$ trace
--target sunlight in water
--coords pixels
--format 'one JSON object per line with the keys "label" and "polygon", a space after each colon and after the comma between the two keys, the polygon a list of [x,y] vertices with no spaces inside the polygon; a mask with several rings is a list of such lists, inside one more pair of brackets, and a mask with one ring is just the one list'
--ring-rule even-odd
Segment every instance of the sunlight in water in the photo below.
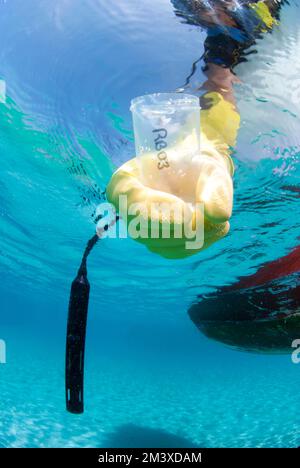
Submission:
{"label": "sunlight in water", "polygon": [[[233,158],[235,163],[233,215],[229,234],[204,252],[182,260],[170,261],[153,254],[133,239],[103,239],[95,247],[89,259],[90,300],[87,338],[86,413],[77,418],[65,413],[64,388],[64,359],[66,324],[70,284],[77,271],[86,242],[95,234],[98,204],[105,200],[105,189],[114,170],[135,155],[130,100],[146,93],[184,91],[199,94],[206,78],[204,48],[207,43],[207,20],[201,23],[193,5],[198,2],[160,0],[154,1],[50,0],[0,1],[0,142],[1,162],[0,183],[1,323],[0,336],[6,346],[7,364],[0,366],[0,446],[19,447],[68,446],[112,446],[124,443],[146,446],[162,438],[169,447],[177,444],[195,446],[299,446],[299,434],[295,419],[300,373],[285,344],[286,356],[264,355],[238,353],[223,344],[251,350],[252,328],[241,321],[241,303],[270,318],[274,302],[285,318],[298,296],[299,275],[290,275],[258,292],[254,283],[243,283],[270,263],[290,254],[299,246],[300,112],[299,0],[282,3],[278,24],[250,42],[241,62],[234,69],[236,81],[234,96],[242,121]],[[229,3],[233,13],[224,29],[213,24],[210,34],[212,56],[242,39],[237,23],[245,20],[243,0],[200,2],[218,22]],[[206,322],[191,314],[191,306],[204,298],[211,314],[221,310],[228,319],[226,303],[237,313],[233,320],[245,334]],[[218,42],[218,32],[233,34],[228,41]],[[270,327],[270,344],[277,329]],[[232,58],[226,49],[225,60]],[[236,294],[235,285],[244,291]],[[213,340],[208,340],[197,327]]]}

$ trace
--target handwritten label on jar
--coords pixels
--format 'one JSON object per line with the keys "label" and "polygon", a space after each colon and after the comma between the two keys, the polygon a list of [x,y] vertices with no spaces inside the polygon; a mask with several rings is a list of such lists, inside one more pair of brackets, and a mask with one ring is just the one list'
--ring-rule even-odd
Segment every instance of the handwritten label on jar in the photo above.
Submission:
{"label": "handwritten label on jar", "polygon": [[153,132],[156,136],[154,140],[155,146],[157,152],[157,158],[158,160],[157,165],[158,169],[162,169],[166,167],[169,167],[168,156],[166,151],[165,151],[168,146],[166,139],[168,134],[167,130],[164,128],[161,128],[153,130]]}

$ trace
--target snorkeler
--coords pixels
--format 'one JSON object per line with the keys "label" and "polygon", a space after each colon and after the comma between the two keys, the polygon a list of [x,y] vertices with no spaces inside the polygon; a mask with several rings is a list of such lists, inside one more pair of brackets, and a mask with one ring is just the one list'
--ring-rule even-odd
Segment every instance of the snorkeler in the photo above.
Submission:
{"label": "snorkeler", "polygon": [[[204,70],[207,79],[200,89],[192,89],[193,93],[200,95],[201,109],[201,163],[198,158],[190,158],[189,170],[198,176],[186,181],[181,177],[177,178],[177,183],[181,187],[176,189],[176,180],[171,179],[173,190],[172,195],[181,194],[177,198],[179,207],[186,208],[187,191],[194,190],[194,202],[204,203],[204,242],[200,248],[192,250],[186,249],[186,238],[184,234],[179,238],[165,238],[161,235],[153,239],[150,235],[136,239],[153,252],[167,258],[184,258],[208,247],[228,233],[233,201],[232,179],[234,168],[231,153],[235,145],[240,122],[240,117],[236,107],[233,90],[233,86],[238,80],[234,73],[234,67],[243,60],[247,50],[263,32],[270,31],[275,23],[280,5],[274,2],[252,2],[238,6],[235,2],[224,2],[216,0],[210,3],[191,1],[173,1],[177,14],[192,24],[199,24],[207,29],[207,37],[205,41]],[[161,182],[153,189],[144,184],[140,174],[138,158],[133,158],[118,169],[113,175],[107,189],[107,198],[120,213],[120,194],[127,197],[129,207],[142,199],[149,203],[170,203],[173,199],[166,188],[168,178],[173,169],[164,170],[165,179],[160,177]],[[158,178],[154,166],[149,170],[153,179]],[[151,224],[151,210],[145,214],[147,223]],[[176,231],[176,221],[171,219],[171,232]],[[163,225],[163,215],[157,220]],[[183,166],[187,174],[185,160]]]}

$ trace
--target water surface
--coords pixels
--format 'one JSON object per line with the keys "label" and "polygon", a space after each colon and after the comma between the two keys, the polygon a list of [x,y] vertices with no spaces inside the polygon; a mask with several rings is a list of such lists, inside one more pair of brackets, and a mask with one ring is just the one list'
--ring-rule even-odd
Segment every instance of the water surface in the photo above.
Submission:
{"label": "water surface", "polygon": [[[169,0],[106,2],[102,0],[8,0],[0,2],[0,147],[1,159],[0,190],[1,312],[0,337],[7,342],[7,364],[0,367],[0,445],[33,447],[54,446],[112,446],[174,444],[208,446],[299,446],[299,433],[297,415],[300,368],[292,363],[290,356],[256,356],[230,350],[201,336],[188,319],[187,309],[196,296],[234,282],[238,277],[255,272],[264,263],[284,255],[299,243],[299,191],[290,188],[299,186],[299,114],[299,1],[294,0],[283,7],[281,24],[254,46],[257,52],[235,70],[243,80],[236,90],[242,122],[236,154],[235,203],[230,235],[205,252],[185,260],[169,261],[153,255],[130,239],[104,240],[95,248],[89,262],[89,277],[92,284],[87,349],[86,411],[83,416],[68,415],[64,408],[64,342],[69,289],[86,242],[95,230],[95,212],[113,170],[135,153],[129,103],[134,96],[159,91],[173,91],[183,86],[194,62],[202,56],[205,30],[179,21]],[[195,86],[203,80],[200,60],[192,80]]]}

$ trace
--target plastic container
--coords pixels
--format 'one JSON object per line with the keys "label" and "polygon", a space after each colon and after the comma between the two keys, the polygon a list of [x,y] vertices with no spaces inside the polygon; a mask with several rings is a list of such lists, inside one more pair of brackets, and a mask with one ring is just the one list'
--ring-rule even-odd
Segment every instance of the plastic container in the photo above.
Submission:
{"label": "plastic container", "polygon": [[200,112],[199,97],[187,94],[170,93],[160,93],[138,97],[132,100],[130,110],[132,111],[136,153],[140,164],[141,179],[145,185],[156,189],[163,190],[173,193],[176,185],[176,177],[181,177],[192,157],[200,151]]}

